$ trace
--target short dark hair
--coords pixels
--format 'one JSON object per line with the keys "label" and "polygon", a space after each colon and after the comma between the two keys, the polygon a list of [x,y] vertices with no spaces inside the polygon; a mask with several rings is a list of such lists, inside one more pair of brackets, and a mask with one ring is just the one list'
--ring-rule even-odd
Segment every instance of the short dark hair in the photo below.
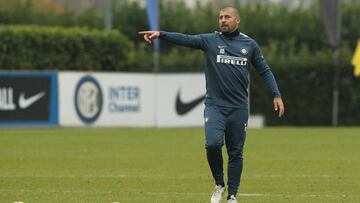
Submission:
{"label": "short dark hair", "polygon": [[220,11],[231,10],[235,11],[235,14],[240,17],[238,9],[234,7],[230,6],[225,6],[227,7],[223,7]]}

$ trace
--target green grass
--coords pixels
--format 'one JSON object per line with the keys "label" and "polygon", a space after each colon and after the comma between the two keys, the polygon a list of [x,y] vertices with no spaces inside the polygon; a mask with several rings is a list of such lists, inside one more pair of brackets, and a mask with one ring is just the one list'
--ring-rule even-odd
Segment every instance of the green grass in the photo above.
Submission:
{"label": "green grass", "polygon": [[[157,202],[172,203],[209,202],[210,193],[214,186],[205,156],[203,129],[193,129],[0,129],[0,202],[9,203],[20,200],[26,203],[49,203],[62,202],[66,203],[95,202],[148,203]],[[244,170],[238,199],[242,202],[305,203],[360,202],[360,128],[353,128],[283,128],[249,129],[245,147]]]}

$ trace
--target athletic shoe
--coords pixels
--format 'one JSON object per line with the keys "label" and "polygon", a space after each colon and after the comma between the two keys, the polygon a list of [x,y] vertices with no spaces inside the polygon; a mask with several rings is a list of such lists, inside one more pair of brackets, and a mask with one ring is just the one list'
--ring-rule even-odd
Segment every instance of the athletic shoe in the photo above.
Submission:
{"label": "athletic shoe", "polygon": [[227,200],[227,203],[238,203],[238,202],[233,194],[232,196],[231,194],[230,199]]}
{"label": "athletic shoe", "polygon": [[225,187],[220,186],[222,185],[217,185],[214,190],[211,197],[211,203],[221,203],[222,196],[225,191]]}

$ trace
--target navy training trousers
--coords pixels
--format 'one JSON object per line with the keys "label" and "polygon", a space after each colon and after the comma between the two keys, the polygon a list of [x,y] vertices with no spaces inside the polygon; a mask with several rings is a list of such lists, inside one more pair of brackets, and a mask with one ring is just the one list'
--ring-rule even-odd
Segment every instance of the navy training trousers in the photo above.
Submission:
{"label": "navy training trousers", "polygon": [[216,185],[224,184],[223,162],[222,151],[222,147],[225,142],[228,156],[228,183],[227,181],[229,195],[236,195],[240,184],[240,179],[243,166],[243,151],[246,134],[246,130],[248,119],[248,109],[226,108],[210,105],[206,105],[204,112],[206,148],[207,158],[213,177],[215,180]]}

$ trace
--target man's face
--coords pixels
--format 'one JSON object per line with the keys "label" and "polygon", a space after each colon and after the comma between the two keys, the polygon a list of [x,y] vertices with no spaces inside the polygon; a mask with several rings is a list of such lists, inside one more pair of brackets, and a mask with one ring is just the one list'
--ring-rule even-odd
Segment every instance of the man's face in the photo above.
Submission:
{"label": "man's face", "polygon": [[230,33],[238,29],[240,22],[240,18],[236,13],[236,11],[230,8],[229,9],[225,9],[220,11],[219,16],[219,23],[220,31],[224,33]]}

